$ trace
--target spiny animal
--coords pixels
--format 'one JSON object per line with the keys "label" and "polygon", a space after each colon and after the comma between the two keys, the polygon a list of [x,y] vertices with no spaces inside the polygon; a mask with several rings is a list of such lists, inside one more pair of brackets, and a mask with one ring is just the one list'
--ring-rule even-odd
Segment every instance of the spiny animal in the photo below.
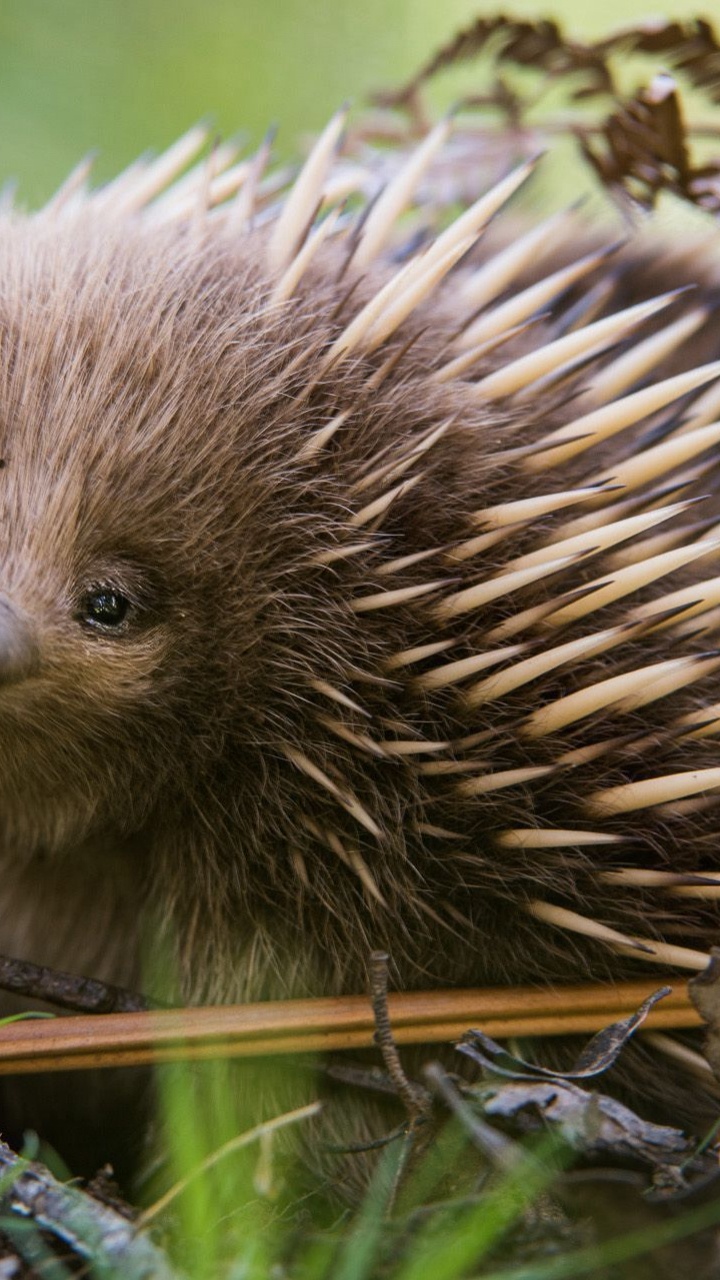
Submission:
{"label": "spiny animal", "polygon": [[346,113],[337,113],[287,191],[264,173],[268,149],[239,165],[222,148],[186,171],[205,141],[201,129],[95,191],[81,169],[40,213],[3,212],[0,240],[0,515],[3,531],[0,583],[0,950],[37,962],[139,987],[142,936],[158,935],[189,1001],[226,1001],[363,991],[369,950],[387,947],[398,987],[580,981],[638,973],[646,965],[698,971],[717,932],[720,808],[720,515],[717,510],[720,379],[714,235],[682,256],[648,239],[614,250],[585,233],[572,209],[484,247],[483,234],[535,166],[524,162],[443,228],[404,249],[401,217],[450,134],[442,121],[359,213],[341,202],[359,173],[335,162]]}

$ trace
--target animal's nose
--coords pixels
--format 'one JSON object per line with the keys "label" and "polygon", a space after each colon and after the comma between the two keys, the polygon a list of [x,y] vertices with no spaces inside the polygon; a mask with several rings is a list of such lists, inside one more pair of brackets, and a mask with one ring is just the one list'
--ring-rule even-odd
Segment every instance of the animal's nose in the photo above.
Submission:
{"label": "animal's nose", "polygon": [[27,618],[5,597],[0,593],[0,685],[19,681],[29,676],[36,670],[39,660],[39,650],[32,626]]}

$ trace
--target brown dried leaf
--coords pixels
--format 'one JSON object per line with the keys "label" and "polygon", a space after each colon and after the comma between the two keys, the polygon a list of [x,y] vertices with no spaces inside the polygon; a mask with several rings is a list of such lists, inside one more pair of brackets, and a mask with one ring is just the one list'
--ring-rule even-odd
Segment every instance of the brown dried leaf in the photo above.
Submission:
{"label": "brown dried leaf", "polygon": [[682,74],[714,103],[720,102],[720,45],[710,23],[701,17],[686,21],[648,21],[626,31],[616,33],[607,40],[593,46],[597,50],[603,49],[608,52],[618,50],[655,56],[662,53],[664,62]]}
{"label": "brown dried leaf", "polygon": [[677,87],[669,75],[661,73],[645,88],[619,106],[594,133],[602,140],[599,148],[591,139],[591,131],[576,130],[583,154],[605,186],[623,192],[644,208],[652,208],[660,191],[670,191],[691,203],[716,211],[720,206],[720,162],[697,170],[691,166],[689,142]]}
{"label": "brown dried leaf", "polygon": [[396,92],[382,95],[382,105],[408,106],[421,87],[430,82],[439,72],[480,56],[491,44],[491,53],[497,63],[505,62],[542,71],[554,78],[580,73],[584,76],[583,87],[575,95],[582,96],[613,92],[615,87],[603,47],[580,43],[567,37],[557,22],[547,19],[532,21],[515,19],[499,14],[488,18],[479,18],[469,27],[462,30],[435,54],[406,85]]}
{"label": "brown dried leaf", "polygon": [[559,1081],[586,1079],[602,1073],[614,1064],[627,1041],[642,1024],[655,1004],[672,990],[665,986],[652,994],[633,1015],[610,1025],[599,1032],[588,1042],[571,1069],[560,1071],[529,1063],[506,1050],[483,1032],[475,1030],[468,1032],[457,1046],[458,1050],[494,1074],[501,1075],[514,1079],[548,1079]]}
{"label": "brown dried leaf", "polygon": [[[407,111],[413,131],[426,128],[428,118],[422,103],[422,90],[441,72],[484,55],[490,61],[490,87],[466,99],[463,107],[500,111],[509,144],[521,148],[524,133],[531,132],[535,148],[544,131],[548,140],[564,133],[574,135],[595,175],[614,197],[648,210],[654,206],[660,192],[669,191],[691,204],[715,213],[720,212],[720,158],[695,167],[689,143],[694,134],[692,122],[686,124],[682,96],[673,77],[664,70],[626,100],[620,97],[612,60],[638,54],[661,62],[716,104],[720,102],[720,44],[711,24],[701,17],[687,21],[650,21],[611,33],[600,41],[583,43],[570,38],[555,20],[521,20],[498,14],[479,18],[442,48],[400,89],[378,96],[378,102]],[[614,105],[594,122],[572,116],[537,122],[537,109],[545,88],[565,80],[569,104],[610,97]],[[516,87],[505,82],[499,71],[509,64],[538,72],[531,85]],[[491,148],[499,133],[488,131],[475,135],[479,147]],[[525,121],[531,107],[533,111],[532,127]]]}
{"label": "brown dried leaf", "polygon": [[614,54],[639,54],[655,58],[662,54],[664,63],[683,75],[713,102],[720,102],[720,45],[711,24],[702,18],[680,21],[651,20],[613,32],[597,42],[581,42],[569,37],[558,22],[550,19],[522,20],[498,14],[489,17],[480,17],[438,50],[402,88],[381,96],[385,105],[407,106],[419,90],[444,70],[479,57],[488,50],[496,63],[504,62],[541,71],[553,79],[580,74],[585,82],[570,95],[576,98],[617,93],[616,81],[607,59]]}

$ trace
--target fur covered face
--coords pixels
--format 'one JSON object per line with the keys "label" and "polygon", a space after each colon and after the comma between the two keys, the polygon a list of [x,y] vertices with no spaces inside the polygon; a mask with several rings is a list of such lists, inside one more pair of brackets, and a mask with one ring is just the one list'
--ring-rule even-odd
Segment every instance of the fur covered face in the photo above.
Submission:
{"label": "fur covered face", "polygon": [[253,421],[247,410],[268,357],[257,325],[250,340],[244,328],[260,299],[248,268],[200,253],[181,236],[146,236],[75,221],[65,230],[25,220],[4,229],[1,270],[4,296],[0,353],[1,521],[4,532],[0,564],[0,836],[5,851],[30,856],[38,849],[58,850],[91,836],[114,837],[139,830],[155,809],[175,804],[222,753],[224,739],[244,715],[246,732],[256,717],[257,655],[261,640],[255,617],[263,545],[239,533],[263,503],[280,499],[281,481],[274,476],[269,445],[267,474],[252,482]]}
{"label": "fur covered face", "polygon": [[[410,599],[400,616],[360,618],[352,598],[386,588],[383,560],[408,553],[410,581],[448,535],[490,464],[474,448],[475,428],[487,425],[482,407],[468,412],[420,485],[421,503],[398,503],[378,531],[360,532],[377,460],[425,445],[458,409],[457,389],[427,386],[429,347],[418,330],[418,355],[368,403],[365,367],[350,361],[333,376],[317,376],[321,358],[344,323],[336,313],[348,289],[334,267],[316,272],[289,305],[272,298],[273,276],[257,269],[254,247],[183,228],[170,231],[88,217],[8,221],[0,256],[5,291],[0,353],[0,517],[7,532],[0,562],[0,840],[3,857],[30,863],[37,855],[70,858],[89,844],[98,851],[91,874],[102,875],[104,850],[139,842],[157,902],[202,899],[215,951],[272,916],[308,933],[323,952],[361,902],[360,943],[373,916],[412,902],[418,870],[409,855],[423,808],[420,776],[359,732],[372,712],[390,748],[406,718],[411,735],[427,724],[426,707],[407,708],[401,687],[382,673],[385,655],[425,634],[427,617]],[[353,428],[322,465],[307,447],[317,432],[348,419]],[[429,504],[441,475],[454,483],[453,510]],[[361,847],[383,840],[384,862],[370,874]],[[302,917],[306,890],[319,910]]]}
{"label": "fur covered face", "polygon": [[[25,219],[8,226],[0,256],[5,292],[0,353],[0,518],[7,532],[0,562],[0,839],[6,856],[67,852],[88,840],[113,843],[141,832],[174,832],[196,874],[220,898],[242,890],[244,903],[273,892],[266,877],[254,877],[252,859],[272,860],[298,838],[298,811],[338,806],[292,756],[305,753],[309,711],[318,702],[318,682],[358,675],[383,689],[377,666],[384,648],[404,633],[404,623],[358,625],[344,592],[373,579],[373,564],[348,568],[333,552],[357,537],[348,518],[350,476],[341,467],[322,472],[301,451],[318,426],[354,409],[362,426],[345,452],[351,471],[371,464],[395,430],[403,446],[453,408],[453,393],[428,392],[423,403],[405,403],[406,384],[388,388],[378,406],[362,409],[363,375],[350,368],[306,393],[333,328],[329,317],[345,287],[319,278],[290,308],[270,300],[271,281],[254,267],[254,254],[217,238],[128,226],[86,217],[63,224]],[[429,544],[448,516],[419,512],[394,537],[398,549],[418,536]],[[323,775],[346,755],[360,773],[368,762],[340,744],[321,748]],[[391,848],[405,850],[394,791],[373,802],[392,817]],[[225,866],[212,875],[216,859],[197,832],[226,845]],[[417,789],[413,773],[394,774],[411,803]],[[442,464],[453,469],[466,449],[459,439]],[[384,819],[366,816],[359,825],[374,837]]]}

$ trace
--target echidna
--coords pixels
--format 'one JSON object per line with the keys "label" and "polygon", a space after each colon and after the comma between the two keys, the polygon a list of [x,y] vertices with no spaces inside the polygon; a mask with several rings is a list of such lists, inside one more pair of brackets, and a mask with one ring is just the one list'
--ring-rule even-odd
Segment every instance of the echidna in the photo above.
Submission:
{"label": "echidna", "polygon": [[398,987],[579,981],[637,973],[645,963],[697,971],[716,932],[720,769],[720,517],[717,513],[720,375],[712,243],[682,258],[648,241],[613,250],[584,233],[573,210],[483,247],[483,232],[535,167],[525,162],[442,230],[405,249],[397,221],[451,128],[441,123],[366,208],[337,205],[333,160],[346,117],[332,119],[288,193],[267,195],[260,160],[223,172],[215,158],[178,178],[203,142],[198,132],[95,192],[72,180],[39,214],[3,213],[0,240],[0,505],[3,533],[0,629],[1,951],[137,987],[142,933],[160,929],[188,1000],[219,1001],[363,991],[369,950],[387,947]]}

